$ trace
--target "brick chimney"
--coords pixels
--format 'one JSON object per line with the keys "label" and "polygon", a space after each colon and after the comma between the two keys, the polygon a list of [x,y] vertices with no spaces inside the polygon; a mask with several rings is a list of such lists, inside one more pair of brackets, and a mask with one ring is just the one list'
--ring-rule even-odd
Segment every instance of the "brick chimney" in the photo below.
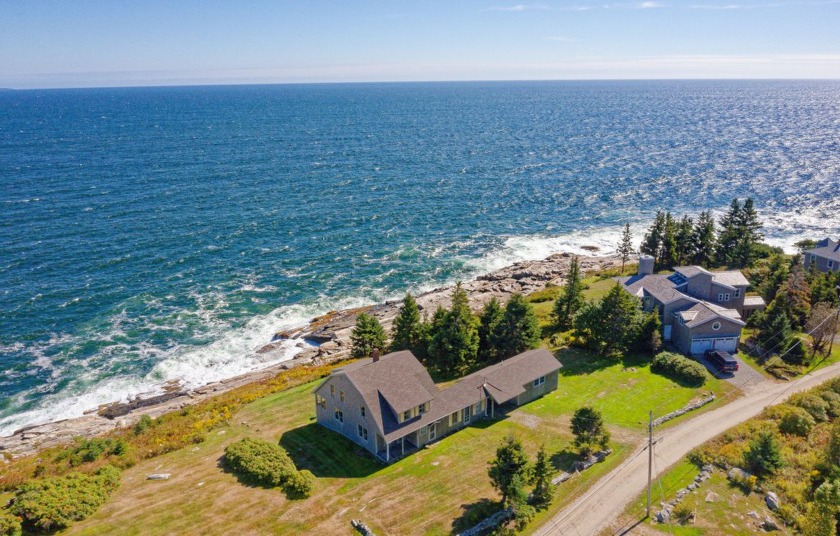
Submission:
{"label": "brick chimney", "polygon": [[377,363],[380,359],[380,352],[379,348],[373,348],[371,352],[371,354],[372,362]]}

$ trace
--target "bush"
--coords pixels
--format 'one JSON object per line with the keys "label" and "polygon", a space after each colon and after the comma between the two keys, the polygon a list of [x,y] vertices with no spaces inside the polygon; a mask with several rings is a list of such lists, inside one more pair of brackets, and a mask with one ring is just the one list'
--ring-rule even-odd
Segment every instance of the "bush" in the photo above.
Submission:
{"label": "bush", "polygon": [[766,430],[759,433],[758,437],[750,442],[749,448],[744,454],[744,461],[751,472],[757,475],[768,475],[776,473],[780,468],[784,466],[784,462],[781,456],[779,444],[775,434]]}
{"label": "bush", "polygon": [[698,387],[705,383],[707,375],[706,370],[704,366],[681,355],[669,352],[661,352],[654,357],[651,366],[651,371],[658,374]]}
{"label": "bush", "polygon": [[53,477],[24,484],[17,489],[15,501],[11,512],[21,517],[24,526],[35,531],[46,531],[61,530],[70,526],[73,522],[82,520],[94,513],[120,485],[120,471],[112,466],[105,466],[92,475],[77,473],[71,473],[62,477]]}
{"label": "bush", "polygon": [[826,422],[828,419],[828,415],[829,403],[822,398],[815,394],[807,393],[803,393],[792,397],[791,396],[790,404],[802,408],[806,411],[818,422]]}
{"label": "bush", "polygon": [[834,419],[840,416],[840,395],[832,391],[822,391],[819,396],[827,403],[826,411],[830,419]]}
{"label": "bush", "polygon": [[695,514],[694,509],[683,503],[676,506],[673,511],[673,517],[677,522],[681,524],[685,524],[691,522],[695,519]]}
{"label": "bush", "polygon": [[144,414],[140,418],[134,427],[134,434],[138,436],[153,426],[153,421],[149,415]]}
{"label": "bush", "polygon": [[782,433],[806,437],[815,423],[814,419],[804,408],[793,406],[787,406],[783,412],[779,424],[779,429]]}
{"label": "bush", "polygon": [[297,470],[285,450],[277,444],[260,439],[245,438],[228,446],[225,450],[225,465],[244,480],[255,484],[273,487],[283,486]]}
{"label": "bush", "polygon": [[55,461],[58,462],[66,460],[70,467],[76,467],[85,463],[89,463],[95,461],[101,457],[110,455],[121,456],[127,453],[128,446],[124,439],[121,438],[116,440],[108,438],[93,438],[83,440],[77,439],[75,446],[70,447],[62,451],[56,456]]}
{"label": "bush", "polygon": [[289,476],[284,487],[284,490],[289,498],[296,499],[306,498],[310,496],[315,482],[315,477],[310,471],[306,470],[299,471],[301,472],[296,471]]}
{"label": "bush", "polygon": [[4,512],[0,512],[0,535],[5,536],[18,536],[22,535],[21,520],[19,517]]}

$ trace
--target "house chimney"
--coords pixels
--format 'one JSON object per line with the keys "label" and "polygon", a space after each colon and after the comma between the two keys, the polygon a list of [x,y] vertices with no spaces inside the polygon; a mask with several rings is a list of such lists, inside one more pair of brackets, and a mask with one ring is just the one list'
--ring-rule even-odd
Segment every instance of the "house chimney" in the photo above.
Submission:
{"label": "house chimney", "polygon": [[638,275],[646,275],[653,274],[654,270],[654,264],[655,260],[652,256],[642,255],[639,259],[638,271]]}
{"label": "house chimney", "polygon": [[371,352],[371,354],[372,362],[377,363],[380,359],[380,352],[379,348],[373,348]]}

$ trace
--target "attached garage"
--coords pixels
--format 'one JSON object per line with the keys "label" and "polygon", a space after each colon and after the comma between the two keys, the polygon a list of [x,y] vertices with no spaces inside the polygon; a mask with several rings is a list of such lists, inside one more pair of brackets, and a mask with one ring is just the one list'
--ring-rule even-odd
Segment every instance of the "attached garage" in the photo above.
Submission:
{"label": "attached garage", "polygon": [[727,352],[734,353],[737,351],[738,339],[737,337],[723,337],[721,338],[692,338],[691,342],[690,351],[693,354],[701,354],[710,349],[722,350]]}

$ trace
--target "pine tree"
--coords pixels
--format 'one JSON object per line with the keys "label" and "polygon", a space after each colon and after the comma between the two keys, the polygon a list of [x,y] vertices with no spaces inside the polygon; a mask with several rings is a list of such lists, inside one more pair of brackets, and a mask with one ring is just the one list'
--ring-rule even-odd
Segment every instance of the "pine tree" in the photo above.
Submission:
{"label": "pine tree", "polygon": [[584,302],[583,295],[583,286],[578,258],[575,255],[571,260],[568,277],[561,293],[555,303],[553,314],[555,321],[556,328],[560,331],[565,331],[571,328],[574,322],[574,319]]}
{"label": "pine tree", "polygon": [[719,231],[717,239],[716,258],[718,265],[733,265],[735,252],[739,239],[738,234],[737,223],[740,217],[741,207],[739,200],[736,197],[731,203],[729,211],[721,217],[719,224]]}
{"label": "pine tree", "polygon": [[760,231],[763,226],[759,219],[752,199],[748,197],[737,214],[734,222],[737,235],[737,238],[732,256],[732,264],[736,267],[745,267],[750,265],[756,257],[755,248],[763,238],[763,236]]}
{"label": "pine tree", "polygon": [[712,266],[715,256],[715,222],[710,211],[705,211],[700,213],[692,234],[691,260],[693,264],[708,267]]}
{"label": "pine tree", "polygon": [[610,436],[609,432],[605,428],[601,412],[589,406],[584,406],[575,411],[571,421],[571,430],[574,437],[574,443],[581,451],[581,455],[588,455],[593,451],[595,446],[602,448],[606,448],[609,442]]}
{"label": "pine tree", "polygon": [[496,298],[494,296],[485,306],[480,316],[479,333],[479,346],[478,357],[480,361],[487,363],[495,362],[499,358],[498,351],[498,342],[499,330],[498,326],[504,315],[504,311]]}
{"label": "pine tree", "polygon": [[453,295],[451,308],[433,323],[429,351],[431,362],[435,364],[441,372],[447,375],[461,375],[469,369],[476,363],[479,343],[478,328],[478,322],[469,308],[467,294],[458,282]]}
{"label": "pine tree", "polygon": [[390,351],[409,350],[417,357],[421,359],[425,357],[427,349],[426,332],[426,328],[421,319],[420,312],[416,302],[411,294],[407,293],[403,300],[402,305],[394,321],[392,331],[392,339]]}
{"label": "pine tree", "polygon": [[522,485],[530,480],[530,472],[529,461],[521,441],[510,434],[497,449],[495,458],[491,463],[488,473],[492,485],[502,496],[502,503],[507,502],[511,492],[511,484],[515,476],[519,476]]}
{"label": "pine tree", "polygon": [[666,220],[665,213],[661,210],[657,212],[653,223],[646,234],[644,235],[643,240],[640,246],[640,253],[651,256],[655,259],[660,259],[663,240],[665,235]]}
{"label": "pine tree", "polygon": [[620,242],[619,241],[617,252],[621,258],[622,262],[621,272],[623,275],[626,263],[634,252],[635,251],[632,242],[632,236],[629,223],[627,223],[624,228]]}
{"label": "pine tree", "polygon": [[513,356],[526,350],[536,348],[540,341],[540,330],[537,318],[532,306],[526,301],[522,295],[517,293],[512,295],[505,308],[502,319],[497,325],[496,349],[499,357],[503,359]]}
{"label": "pine tree", "polygon": [[754,474],[761,476],[772,474],[779,470],[784,465],[777,439],[773,433],[769,431],[762,431],[755,440],[751,442],[748,449],[744,454],[744,461]]}
{"label": "pine tree", "polygon": [[553,491],[552,478],[554,471],[544,445],[542,445],[537,454],[536,462],[534,466],[533,475],[534,483],[535,487],[532,493],[532,502],[536,507],[541,509],[546,507],[551,503],[553,496]]}
{"label": "pine tree", "polygon": [[355,327],[351,330],[351,353],[352,357],[364,357],[370,355],[373,349],[377,348],[381,349],[385,347],[386,339],[386,334],[381,324],[374,316],[362,313],[357,316]]}

